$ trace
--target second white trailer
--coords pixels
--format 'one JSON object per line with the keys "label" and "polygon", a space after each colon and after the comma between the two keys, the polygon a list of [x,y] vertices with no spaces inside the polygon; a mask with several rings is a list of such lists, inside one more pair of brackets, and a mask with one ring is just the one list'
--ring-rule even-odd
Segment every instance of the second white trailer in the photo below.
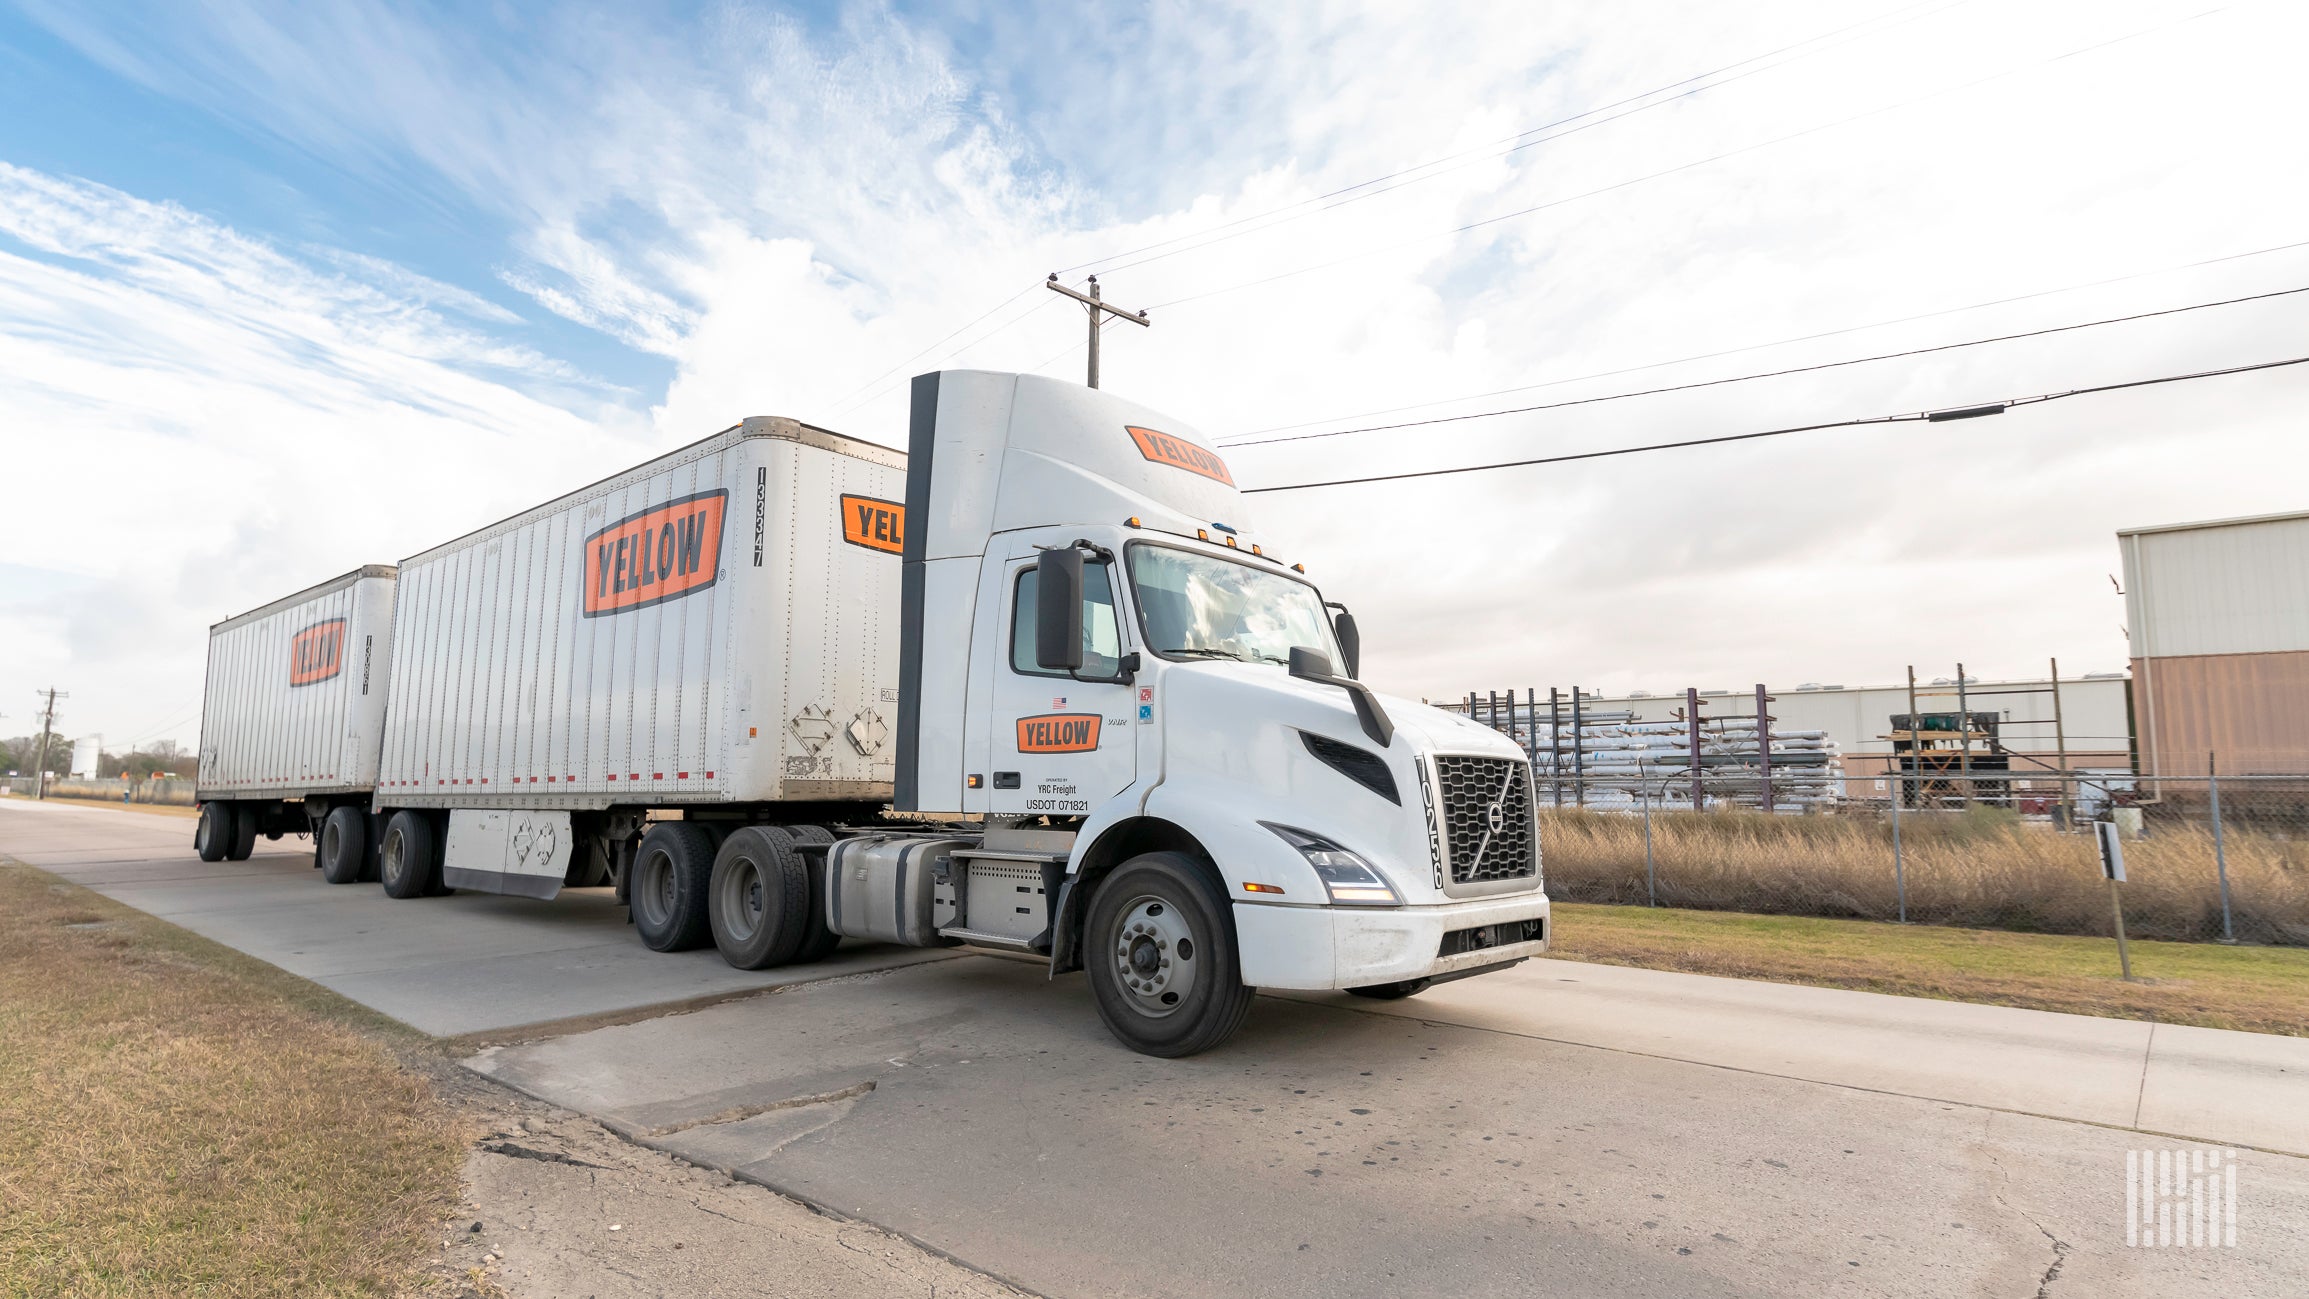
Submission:
{"label": "second white trailer", "polygon": [[[367,807],[377,780],[390,668],[396,570],[372,564],[215,624],[210,630],[196,790],[202,811],[195,844],[204,860],[246,859],[257,835],[311,832],[322,836],[320,863],[335,883],[357,878],[367,861]],[[323,833],[338,810],[335,840]]]}

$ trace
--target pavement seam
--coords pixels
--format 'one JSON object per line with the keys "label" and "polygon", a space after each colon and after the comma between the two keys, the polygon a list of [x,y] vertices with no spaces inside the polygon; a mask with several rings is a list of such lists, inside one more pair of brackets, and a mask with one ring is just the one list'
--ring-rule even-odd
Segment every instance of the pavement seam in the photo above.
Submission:
{"label": "pavement seam", "polygon": [[2148,1037],[2144,1047],[2140,1084],[2136,1094],[2136,1105],[2133,1126],[2137,1130],[2145,1104],[2145,1092],[2146,1082],[2153,1058],[2154,1038],[2157,1025],[2155,1021],[2151,1021]]}
{"label": "pavement seam", "polygon": [[2294,1159],[2309,1159],[2309,1152],[2287,1150],[2203,1135],[2142,1128],[2136,1123],[2129,1125],[2069,1115],[2063,1115],[1806,1077],[1620,1047],[1609,1046],[1518,1031],[1331,1004],[1286,997],[1273,998],[1345,1013],[1413,1020],[1432,1028],[1453,1028],[1652,1059],[1850,1091],[1964,1107],[1970,1109],[2089,1126],[2109,1130],[2221,1145]]}
{"label": "pavement seam", "polygon": [[972,1262],[901,1229],[850,1214],[807,1195],[778,1184],[745,1169],[702,1161],[691,1155],[640,1135],[641,1129],[612,1118],[590,1114],[513,1081],[483,1073],[462,1060],[457,1063],[484,1080],[557,1109],[572,1110],[588,1118],[620,1140],[770,1191],[830,1220],[861,1225],[888,1234],[941,1259],[1035,1299],[1054,1299],[1045,1292],[1039,1291],[1001,1273]]}

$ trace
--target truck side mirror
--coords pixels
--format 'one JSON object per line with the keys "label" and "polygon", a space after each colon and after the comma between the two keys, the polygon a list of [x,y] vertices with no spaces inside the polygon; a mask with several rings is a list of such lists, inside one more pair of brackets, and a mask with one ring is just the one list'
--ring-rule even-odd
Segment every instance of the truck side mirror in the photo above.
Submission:
{"label": "truck side mirror", "polygon": [[1289,651],[1288,671],[1291,676],[1327,682],[1334,677],[1334,668],[1328,657],[1317,649],[1303,646],[1294,646]]}
{"label": "truck side mirror", "polygon": [[1037,564],[1036,664],[1040,669],[1079,671],[1084,662],[1082,613],[1083,553],[1071,546],[1041,551]]}
{"label": "truck side mirror", "polygon": [[1334,622],[1334,631],[1343,659],[1344,675],[1350,678],[1359,679],[1360,640],[1358,627],[1354,616],[1343,606],[1332,606],[1338,609]]}

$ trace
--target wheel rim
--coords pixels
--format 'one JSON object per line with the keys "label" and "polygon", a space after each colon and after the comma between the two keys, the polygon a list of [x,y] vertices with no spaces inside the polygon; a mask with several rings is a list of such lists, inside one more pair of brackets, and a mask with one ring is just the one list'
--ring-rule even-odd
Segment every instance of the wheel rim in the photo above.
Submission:
{"label": "wheel rim", "polygon": [[1117,984],[1134,1010],[1150,1018],[1165,1018],[1184,1005],[1198,983],[1201,952],[1186,917],[1171,900],[1152,895],[1140,895],[1125,905],[1108,948]]}
{"label": "wheel rim", "polygon": [[380,853],[380,867],[382,876],[397,887],[402,882],[406,855],[405,836],[398,830],[389,832]]}
{"label": "wheel rim", "polygon": [[665,925],[674,908],[674,875],[668,855],[661,850],[646,856],[634,897],[646,921],[654,927]]}
{"label": "wheel rim", "polygon": [[761,927],[764,910],[764,891],[761,869],[753,859],[741,857],[732,861],[721,886],[722,917],[725,931],[734,942],[743,943],[751,940]]}
{"label": "wheel rim", "polygon": [[339,854],[342,834],[334,824],[324,825],[322,833],[322,853],[324,861],[334,864]]}

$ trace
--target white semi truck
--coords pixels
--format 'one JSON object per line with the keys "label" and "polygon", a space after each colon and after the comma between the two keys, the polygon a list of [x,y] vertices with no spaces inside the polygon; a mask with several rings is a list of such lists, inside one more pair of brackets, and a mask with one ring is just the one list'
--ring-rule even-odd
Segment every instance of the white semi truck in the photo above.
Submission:
{"label": "white semi truck", "polygon": [[1160,1056],[1208,1050],[1236,1030],[1258,986],[1408,996],[1435,981],[1499,969],[1545,950],[1548,924],[1529,766],[1520,749],[1487,727],[1364,687],[1354,620],[1305,577],[1302,563],[1255,531],[1224,461],[1191,429],[1103,392],[1026,375],[953,370],[916,378],[906,454],[781,419],[757,419],[401,563],[375,799],[381,883],[396,898],[460,888],[551,898],[563,884],[615,883],[645,944],[663,951],[714,944],[733,966],[758,968],[821,957],[844,937],[919,945],[967,944],[1034,954],[1057,973],[1085,970],[1102,1020],[1129,1047]]}

